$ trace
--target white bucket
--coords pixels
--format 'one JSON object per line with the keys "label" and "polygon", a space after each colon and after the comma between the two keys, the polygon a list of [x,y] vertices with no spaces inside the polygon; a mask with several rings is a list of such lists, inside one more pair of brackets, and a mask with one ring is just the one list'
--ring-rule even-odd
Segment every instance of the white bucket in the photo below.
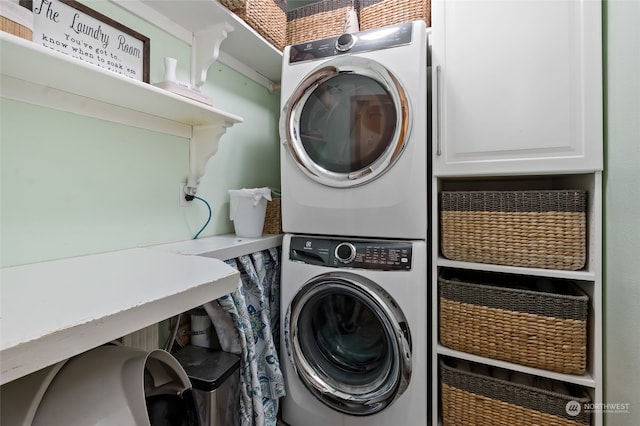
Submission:
{"label": "white bucket", "polygon": [[239,190],[229,190],[230,198],[230,218],[233,222],[236,235],[240,237],[254,238],[261,237],[263,228],[267,204],[267,201],[271,201],[271,190],[268,188],[244,188]]}
{"label": "white bucket", "polygon": [[212,322],[207,313],[204,309],[193,309],[190,314],[190,320],[191,328],[190,343],[191,345],[205,348],[211,348],[211,340]]}

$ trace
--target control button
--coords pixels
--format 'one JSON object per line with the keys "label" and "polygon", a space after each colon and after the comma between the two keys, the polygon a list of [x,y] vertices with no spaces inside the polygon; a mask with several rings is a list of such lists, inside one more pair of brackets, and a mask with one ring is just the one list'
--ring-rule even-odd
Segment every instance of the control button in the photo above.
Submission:
{"label": "control button", "polygon": [[342,52],[347,51],[353,47],[356,41],[356,37],[351,34],[347,33],[340,35],[336,41],[336,48],[337,50]]}
{"label": "control button", "polygon": [[346,264],[351,262],[355,259],[356,253],[356,248],[352,243],[344,242],[337,245],[335,249],[335,257],[342,263]]}

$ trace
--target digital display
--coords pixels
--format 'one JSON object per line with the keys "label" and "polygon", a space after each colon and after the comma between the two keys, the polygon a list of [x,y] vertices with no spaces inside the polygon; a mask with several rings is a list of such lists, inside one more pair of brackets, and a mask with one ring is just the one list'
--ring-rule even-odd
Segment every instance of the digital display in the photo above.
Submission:
{"label": "digital display", "polygon": [[402,24],[373,29],[352,34],[355,39],[354,46],[345,51],[340,51],[335,47],[339,36],[299,44],[291,46],[289,53],[289,63],[303,62],[326,57],[377,50],[394,47],[401,45],[410,44],[412,39],[412,24],[409,22]]}

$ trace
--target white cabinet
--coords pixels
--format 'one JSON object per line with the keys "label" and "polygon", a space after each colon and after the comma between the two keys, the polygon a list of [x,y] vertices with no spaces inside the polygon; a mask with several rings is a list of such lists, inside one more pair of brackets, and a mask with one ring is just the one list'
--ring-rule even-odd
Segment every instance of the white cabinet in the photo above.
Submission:
{"label": "white cabinet", "polygon": [[[602,186],[603,150],[602,45],[602,2],[587,0],[536,1],[432,0],[433,147],[432,244],[432,336],[433,354],[432,424],[442,421],[443,376],[439,375],[439,362],[445,360],[462,360],[493,369],[551,379],[585,390],[595,404],[603,402],[602,343]],[[589,296],[586,361],[585,374],[567,374],[491,358],[446,347],[440,339],[438,276],[453,271],[473,275],[492,273],[510,277],[532,277],[538,281],[556,280],[573,283]],[[583,190],[587,192],[586,266],[575,271],[520,267],[452,260],[442,257],[440,243],[439,193],[443,191],[524,191],[528,190]],[[602,413],[593,412],[590,424],[602,425]],[[478,345],[492,344],[479,340]]]}
{"label": "white cabinet", "polygon": [[432,57],[434,85],[434,172],[437,176],[508,174],[593,171],[602,169],[602,58],[601,2],[592,0],[524,1],[479,1],[435,0],[432,4]]}

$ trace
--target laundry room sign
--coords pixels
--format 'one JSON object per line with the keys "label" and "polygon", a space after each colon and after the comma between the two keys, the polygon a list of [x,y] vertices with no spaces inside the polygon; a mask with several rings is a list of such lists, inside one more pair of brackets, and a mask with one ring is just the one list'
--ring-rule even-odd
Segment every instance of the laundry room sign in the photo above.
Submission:
{"label": "laundry room sign", "polygon": [[33,11],[34,18],[33,41],[46,47],[94,65],[143,82],[149,82],[149,55],[150,39],[74,0],[20,0],[20,4]]}

